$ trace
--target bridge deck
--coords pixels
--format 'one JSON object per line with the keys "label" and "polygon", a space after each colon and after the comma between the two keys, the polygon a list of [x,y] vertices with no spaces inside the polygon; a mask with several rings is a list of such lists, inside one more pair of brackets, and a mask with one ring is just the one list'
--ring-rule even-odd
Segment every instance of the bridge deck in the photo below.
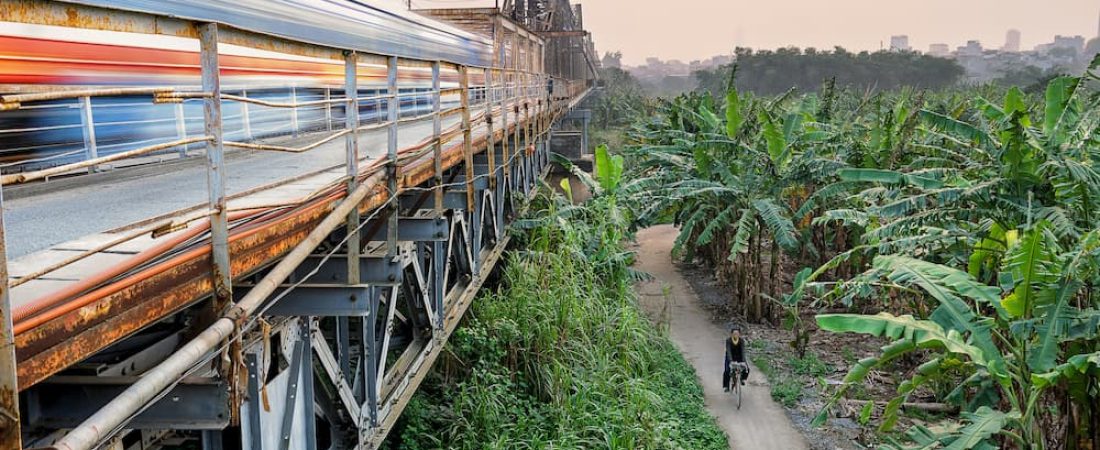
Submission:
{"label": "bridge deck", "polygon": [[[26,276],[117,239],[136,225],[160,217],[182,216],[184,212],[200,210],[206,206],[206,170],[202,159],[196,159],[159,171],[143,170],[142,176],[113,178],[77,187],[18,198],[5,202],[5,222],[8,244],[10,277],[16,279]],[[345,143],[341,138],[304,153],[285,153],[254,151],[240,152],[228,158],[225,171],[231,210],[303,200],[345,177]],[[15,287],[11,292],[13,307],[54,292],[155,245],[170,235],[154,239],[146,234]],[[386,153],[386,130],[363,131],[360,136],[361,165],[365,167]],[[404,148],[419,143],[432,136],[432,120],[404,124],[398,132],[399,147]],[[451,118],[442,123],[446,129],[458,120]],[[485,135],[485,128],[475,128],[475,136]]]}
{"label": "bridge deck", "polygon": [[[75,185],[46,190],[34,185],[24,187],[31,193],[21,195],[19,186],[6,189],[4,206],[8,256],[12,259],[19,259],[60,244],[107,230],[122,228],[134,223],[207,203],[207,191],[204,161],[201,157],[149,167],[128,168],[90,177],[78,177]],[[225,170],[227,195],[237,195],[275,182],[325,169],[335,168],[336,176],[342,176],[345,158],[345,141],[337,139],[308,152],[296,153],[245,150],[227,153]],[[365,161],[386,154],[386,130],[372,130],[359,133],[360,151]],[[430,119],[405,125],[398,132],[399,147],[405,147],[418,143],[431,135],[432,125]],[[289,146],[300,145],[319,140],[321,132],[267,143]],[[270,193],[257,197],[261,199],[294,198],[283,190],[277,194]],[[445,129],[458,122],[457,118],[448,118],[442,122]],[[84,182],[84,178],[95,179]]]}

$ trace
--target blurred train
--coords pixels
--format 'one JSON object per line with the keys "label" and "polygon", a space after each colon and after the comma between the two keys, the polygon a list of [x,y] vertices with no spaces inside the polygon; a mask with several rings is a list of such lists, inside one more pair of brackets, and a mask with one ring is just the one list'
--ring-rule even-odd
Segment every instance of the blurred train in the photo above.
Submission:
{"label": "blurred train", "polygon": [[[477,66],[492,65],[492,43],[485,38],[393,8],[352,0],[246,0],[203,2],[176,0],[81,1],[94,6],[108,6],[198,20],[215,20],[240,28],[336,47],[415,58],[426,58]],[[199,89],[199,43],[196,39],[0,21],[0,94],[78,87],[149,86]],[[278,102],[299,102],[344,98],[344,65],[342,61],[293,55],[227,44],[219,44],[222,92]],[[11,172],[69,163],[84,158],[89,130],[81,101],[70,99],[24,105],[20,110],[0,112],[0,170]],[[192,100],[179,104],[154,104],[149,96],[95,97],[89,98],[97,154],[103,155],[203,134],[202,101]],[[228,101],[222,103],[226,140],[240,141],[343,128],[347,111],[344,102],[296,108],[273,108]],[[431,69],[402,67],[397,76],[401,95],[400,106],[401,117],[422,115],[431,112]],[[361,63],[358,69],[359,98],[365,99],[386,93],[386,67]],[[363,124],[384,120],[389,105],[385,99],[360,100],[358,113]],[[457,72],[444,69],[441,77],[444,88],[457,86]],[[483,85],[484,77],[477,71],[471,72],[471,86]],[[458,97],[445,97],[443,107],[453,106]],[[484,92],[473,88],[473,100],[483,98]]]}

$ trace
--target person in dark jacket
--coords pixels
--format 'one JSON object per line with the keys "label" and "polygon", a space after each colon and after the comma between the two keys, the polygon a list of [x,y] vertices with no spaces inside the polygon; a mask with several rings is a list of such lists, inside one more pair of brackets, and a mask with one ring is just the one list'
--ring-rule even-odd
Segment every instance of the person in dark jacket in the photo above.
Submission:
{"label": "person in dark jacket", "polygon": [[723,367],[723,380],[722,385],[724,390],[728,392],[731,377],[730,364],[734,362],[743,364],[743,372],[740,384],[744,385],[749,373],[749,369],[745,357],[746,340],[741,337],[740,327],[734,326],[730,329],[729,337],[725,340],[725,355]]}

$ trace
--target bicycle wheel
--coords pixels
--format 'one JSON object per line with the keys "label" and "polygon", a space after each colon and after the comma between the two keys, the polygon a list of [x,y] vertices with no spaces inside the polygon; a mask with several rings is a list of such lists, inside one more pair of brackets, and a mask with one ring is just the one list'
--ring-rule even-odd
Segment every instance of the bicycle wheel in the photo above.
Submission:
{"label": "bicycle wheel", "polygon": [[735,383],[737,400],[736,398],[737,406],[738,411],[741,407],[742,401],[742,395],[741,374],[739,370],[734,383]]}

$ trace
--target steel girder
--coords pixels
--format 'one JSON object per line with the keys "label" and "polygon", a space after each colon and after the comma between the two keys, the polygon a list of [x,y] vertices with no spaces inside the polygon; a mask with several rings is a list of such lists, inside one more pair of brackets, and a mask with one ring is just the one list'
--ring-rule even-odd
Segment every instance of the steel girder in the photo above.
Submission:
{"label": "steel girder", "polygon": [[[378,218],[380,225],[362,236],[359,283],[348,283],[347,255],[315,256],[302,265],[292,282],[300,284],[270,304],[265,313],[273,324],[245,349],[250,392],[242,410],[241,431],[251,448],[317,448],[323,444],[342,448],[375,448],[381,443],[416,390],[507,245],[506,220],[515,217],[525,197],[531,193],[550,162],[546,146],[539,142],[524,147],[511,158],[495,147],[497,161],[509,161],[490,172],[483,153],[474,162],[474,183],[456,175],[444,197],[442,214],[433,209],[411,209],[419,204],[414,194],[404,195],[397,224],[398,252],[390,256],[385,241],[391,221]],[[327,424],[328,430],[312,430],[304,442],[294,436],[296,421]],[[474,204],[468,204],[466,186],[474,186]],[[249,285],[239,283],[233,290],[245,291]],[[217,437],[207,433],[208,446]],[[344,237],[336,233],[332,240],[337,243]],[[282,388],[283,392],[272,392],[271,386]]]}

